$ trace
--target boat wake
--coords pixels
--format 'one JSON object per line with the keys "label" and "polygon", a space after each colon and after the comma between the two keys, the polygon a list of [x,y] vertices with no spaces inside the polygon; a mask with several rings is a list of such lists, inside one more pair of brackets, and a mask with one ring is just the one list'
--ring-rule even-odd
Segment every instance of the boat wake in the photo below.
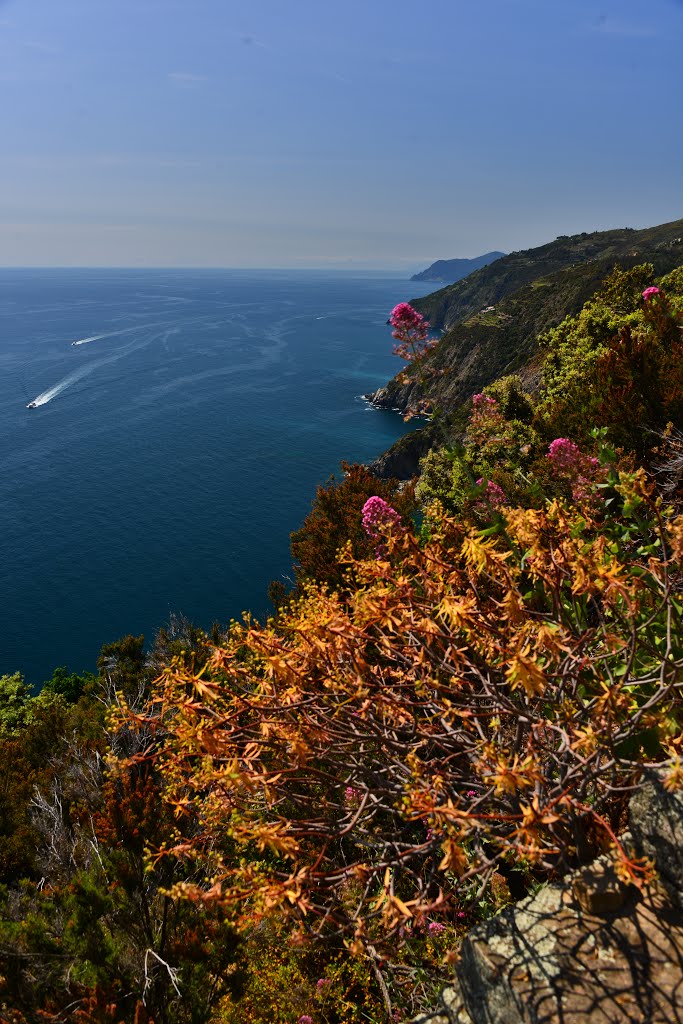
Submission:
{"label": "boat wake", "polygon": [[28,404],[26,408],[37,408],[45,405],[60,394],[71,385],[90,373],[91,373],[97,364],[91,363],[74,371],[39,395]]}
{"label": "boat wake", "polygon": [[97,334],[77,340],[71,342],[73,347],[84,345],[107,337],[111,335],[105,334]]}

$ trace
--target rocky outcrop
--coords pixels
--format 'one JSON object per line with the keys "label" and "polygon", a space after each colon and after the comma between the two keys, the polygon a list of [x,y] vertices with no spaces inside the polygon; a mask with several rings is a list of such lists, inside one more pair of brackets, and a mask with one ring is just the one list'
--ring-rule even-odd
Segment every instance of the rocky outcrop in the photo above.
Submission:
{"label": "rocky outcrop", "polygon": [[475,929],[463,940],[454,983],[445,990],[435,1011],[420,1018],[420,1024],[583,1024],[590,1021],[618,1024],[681,1024],[683,1014],[683,797],[666,792],[659,779],[653,776],[631,801],[631,836],[624,837],[635,853],[652,856],[662,881],[642,892],[620,880],[609,857],[603,857],[558,885],[551,885]]}
{"label": "rocky outcrop", "polygon": [[634,843],[639,854],[649,857],[654,861],[662,884],[672,902],[678,907],[683,909],[683,793],[666,791],[657,775],[652,775],[632,799],[630,807],[630,820]]}
{"label": "rocky outcrop", "polygon": [[388,479],[409,480],[419,474],[419,461],[434,444],[434,429],[428,425],[403,436],[386,452],[371,464],[369,468],[374,474],[382,479]]}

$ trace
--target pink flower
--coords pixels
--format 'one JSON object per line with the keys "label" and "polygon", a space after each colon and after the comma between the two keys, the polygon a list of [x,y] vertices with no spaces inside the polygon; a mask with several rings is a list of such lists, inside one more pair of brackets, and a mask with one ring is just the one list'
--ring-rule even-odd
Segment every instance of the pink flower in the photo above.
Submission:
{"label": "pink flower", "polygon": [[573,442],[566,438],[557,438],[551,442],[548,452],[547,457],[557,468],[568,469],[577,467],[581,459],[581,453],[579,447]]}
{"label": "pink flower", "polygon": [[575,501],[595,500],[594,485],[605,479],[605,472],[600,466],[599,459],[585,455],[575,443],[566,438],[557,438],[550,444],[547,457],[553,468],[555,475],[560,479],[567,481],[571,488],[572,496]]}
{"label": "pink flower", "polygon": [[[507,497],[501,487],[494,482],[489,480],[486,484],[482,497],[484,502],[491,507],[497,507],[505,503]],[[481,487],[484,483],[483,477],[476,480],[477,486]]]}
{"label": "pink flower", "polygon": [[650,286],[642,292],[642,296],[645,301],[649,301],[651,299],[655,296],[660,294],[660,289],[654,286]]}
{"label": "pink flower", "polygon": [[297,1024],[313,1024],[313,1020],[311,1016],[305,1014],[298,1018]]}
{"label": "pink flower", "polygon": [[428,929],[430,935],[439,935],[445,931],[445,926],[438,922],[430,922]]}
{"label": "pink flower", "polygon": [[472,790],[468,790],[466,793],[466,796],[471,799],[475,798],[477,795],[476,791]]}
{"label": "pink flower", "polygon": [[496,408],[498,404],[495,399],[482,393],[473,395],[472,401],[474,409],[478,412],[487,411],[491,411]]}
{"label": "pink flower", "polygon": [[321,978],[316,982],[316,987],[319,991],[324,989],[332,983],[329,979]]}
{"label": "pink flower", "polygon": [[472,408],[468,428],[468,435],[471,442],[479,446],[485,445],[494,440],[500,440],[500,435],[505,429],[505,420],[495,399],[482,393],[472,396]]}
{"label": "pink flower", "polygon": [[389,321],[391,326],[397,330],[416,330],[421,329],[425,322],[423,317],[407,302],[402,302],[395,306],[390,315]]}
{"label": "pink flower", "polygon": [[349,785],[345,789],[344,797],[346,802],[350,804],[356,804],[360,803],[361,791]]}
{"label": "pink flower", "polygon": [[[400,516],[392,506],[378,496],[373,496],[366,501],[362,510],[362,525],[369,537],[373,540],[381,540],[382,536],[391,527],[398,528],[401,524]],[[381,557],[385,552],[384,546],[380,543],[375,550],[376,557]]]}
{"label": "pink flower", "polygon": [[409,362],[418,362],[436,345],[437,341],[428,339],[429,323],[409,303],[403,302],[394,307],[390,315],[389,322],[393,329],[392,335],[399,342],[394,348],[394,354]]}

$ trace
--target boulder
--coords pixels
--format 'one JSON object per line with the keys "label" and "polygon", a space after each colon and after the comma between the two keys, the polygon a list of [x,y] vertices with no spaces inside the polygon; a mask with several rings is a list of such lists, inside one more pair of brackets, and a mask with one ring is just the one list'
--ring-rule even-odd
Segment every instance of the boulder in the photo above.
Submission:
{"label": "boulder", "polygon": [[673,903],[683,909],[683,794],[679,792],[670,792],[665,789],[660,776],[653,773],[631,800],[629,809],[631,832],[637,853],[653,859],[660,879]]}

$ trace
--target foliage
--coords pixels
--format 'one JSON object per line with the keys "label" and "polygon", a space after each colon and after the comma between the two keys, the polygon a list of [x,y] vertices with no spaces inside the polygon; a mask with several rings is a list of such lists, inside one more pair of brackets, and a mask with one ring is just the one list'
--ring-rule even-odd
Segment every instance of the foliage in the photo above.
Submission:
{"label": "foliage", "polygon": [[[651,875],[649,863],[632,860],[619,843],[628,800],[648,765],[663,769],[669,788],[683,787],[683,541],[681,433],[674,424],[683,413],[683,267],[656,281],[651,266],[615,270],[585,308],[546,334],[541,392],[531,396],[518,376],[505,376],[474,396],[460,445],[428,454],[418,492],[426,516],[416,532],[413,493],[356,465],[318,491],[312,511],[292,539],[298,586],[265,625],[246,621],[207,634],[184,620],[173,620],[146,655],[143,637],[128,636],[102,649],[97,680],[58,670],[37,698],[17,674],[0,679],[0,753],[9,767],[0,790],[0,1014],[15,1022],[100,1024],[307,1023],[406,1020],[430,1001],[469,925],[609,847],[624,878],[639,885]],[[425,323],[405,304],[393,312],[394,326],[422,372]]]}
{"label": "foliage", "polygon": [[273,1024],[292,1024],[307,1015],[318,1024],[361,1024],[368,1021],[382,1021],[386,1019],[385,1005],[372,969],[366,962],[349,956],[341,943],[317,944],[307,941],[303,934],[282,921],[269,921],[253,929],[248,937],[243,954],[246,971],[244,990],[237,999],[227,997],[221,1005],[216,1024],[260,1024],[267,1020]]}
{"label": "foliage", "polygon": [[529,475],[529,468],[542,452],[542,439],[531,423],[534,412],[531,398],[524,392],[521,380],[515,376],[507,376],[475,396],[461,446],[431,450],[421,464],[422,474],[416,489],[416,496],[424,509],[437,500],[441,509],[452,515],[468,512],[487,513],[486,501],[482,509],[482,497],[488,484],[500,488],[507,501],[532,501],[533,488]]}
{"label": "foliage", "polygon": [[29,699],[31,695],[30,687],[26,684],[20,672],[12,675],[4,675],[0,677],[0,736],[12,735],[25,725],[30,713]]}
{"label": "foliage", "polygon": [[657,275],[669,273],[683,261],[683,221],[637,232],[622,230],[580,235],[522,252],[512,253],[454,285],[413,303],[434,326],[447,328],[433,354],[427,359],[422,377],[427,380],[426,388],[419,380],[407,385],[398,375],[376,394],[382,407],[407,410],[420,401],[428,401],[445,414],[457,416],[473,395],[503,375],[521,371],[529,382],[537,381],[539,358],[537,337],[558,325],[567,316],[576,316],[612,272],[616,262],[625,270],[648,261]]}
{"label": "foliage", "polygon": [[50,679],[45,682],[41,690],[42,694],[54,693],[60,695],[70,704],[76,704],[87,690],[92,690],[95,684],[96,678],[92,673],[69,673],[66,667],[59,667],[54,670]]}
{"label": "foliage", "polygon": [[[357,953],[370,946],[389,952],[396,938],[430,918],[451,925],[494,875],[515,868],[545,879],[617,839],[629,788],[636,784],[642,763],[667,764],[681,742],[682,629],[679,590],[682,521],[660,505],[641,471],[615,474],[611,488],[619,498],[610,517],[594,517],[589,502],[572,506],[556,499],[542,509],[505,508],[488,531],[445,518],[424,546],[409,532],[387,534],[388,558],[350,561],[356,586],[346,596],[313,587],[276,625],[236,627],[199,676],[177,660],[164,673],[138,727],[165,738],[154,756],[164,783],[164,798],[179,820],[192,808],[201,825],[193,839],[166,850],[168,857],[182,853],[207,867],[212,886],[179,885],[176,894],[230,908],[242,924],[285,910],[312,932],[345,934]],[[622,873],[638,882],[645,866],[631,862],[616,843]]]}
{"label": "foliage", "polygon": [[683,291],[679,273],[661,281],[663,289],[650,301],[641,294],[654,280],[653,267],[644,264],[626,272],[616,268],[602,289],[576,317],[569,317],[541,340],[547,350],[538,413],[539,424],[545,433],[566,434],[579,441],[588,439],[590,428],[605,427],[611,441],[643,455],[652,447],[652,431],[662,430],[669,421],[680,422],[683,414]]}
{"label": "foliage", "polygon": [[343,479],[339,482],[333,478],[324,485],[319,486],[311,510],[300,529],[291,534],[291,545],[297,581],[301,586],[305,581],[314,579],[335,586],[343,585],[345,572],[337,557],[339,550],[349,543],[354,554],[359,557],[372,551],[372,544],[362,526],[362,509],[368,498],[375,496],[382,498],[394,507],[404,522],[408,522],[415,505],[412,489],[400,490],[398,480],[380,480],[364,466],[342,463]]}
{"label": "foliage", "polygon": [[[201,1024],[210,1018],[218,1001],[227,991],[237,992],[242,978],[236,966],[238,937],[220,907],[203,908],[174,900],[165,892],[178,882],[197,881],[203,876],[180,858],[168,858],[154,867],[147,862],[148,844],[158,845],[183,835],[162,804],[154,766],[135,762],[145,735],[121,729],[108,744],[102,708],[123,698],[112,691],[113,678],[124,684],[130,699],[146,692],[150,672],[142,651],[142,638],[126,638],[104,649],[101,674],[89,695],[70,707],[60,695],[33,699],[31,713],[4,743],[2,752],[12,758],[0,804],[0,863],[7,886],[0,894],[0,949],[4,966],[0,983],[0,1006],[13,1009],[16,1020],[95,1024],[135,1020],[138,1024]],[[132,761],[127,767],[120,762],[123,755]]]}

